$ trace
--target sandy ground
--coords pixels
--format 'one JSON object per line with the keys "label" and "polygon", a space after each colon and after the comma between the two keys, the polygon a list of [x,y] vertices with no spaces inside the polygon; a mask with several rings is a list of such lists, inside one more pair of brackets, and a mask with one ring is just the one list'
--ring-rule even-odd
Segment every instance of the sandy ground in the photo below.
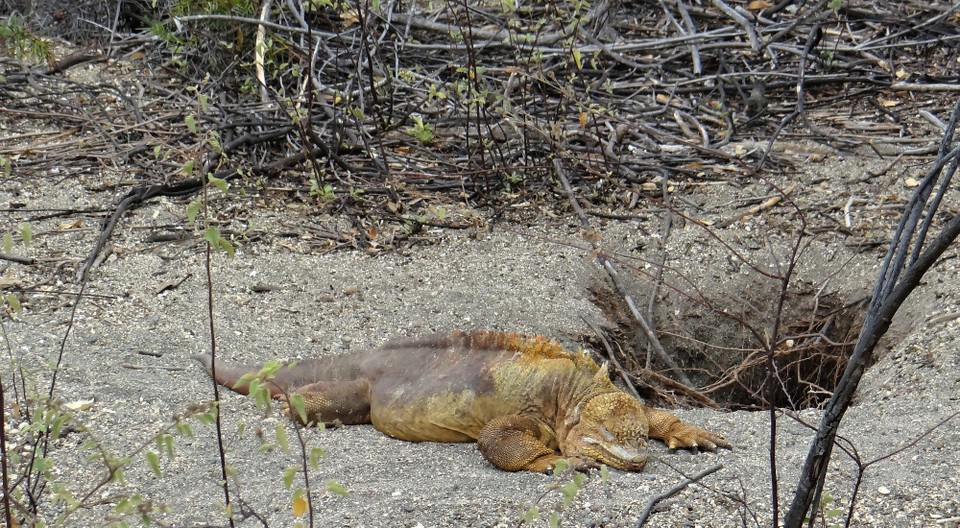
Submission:
{"label": "sandy ground", "polygon": [[[390,338],[460,328],[491,328],[549,335],[575,348],[590,331],[583,319],[604,323],[600,310],[590,302],[587,284],[602,276],[571,219],[464,231],[426,233],[435,241],[406,253],[372,256],[356,251],[313,253],[305,240],[242,244],[236,257],[214,256],[213,273],[217,339],[221,357],[253,361],[334,354],[349,348],[374,346]],[[162,526],[225,525],[213,427],[192,421],[194,436],[174,435],[175,458],[161,458],[161,476],[154,475],[139,449],[189,408],[212,399],[211,383],[189,356],[209,349],[203,253],[195,239],[157,244],[145,242],[148,232],[183,223],[185,204],[160,200],[130,214],[114,240],[113,255],[94,273],[67,340],[56,394],[66,402],[93,400],[88,409],[76,412],[76,423],[89,428],[89,436],[76,429],[58,440],[51,449],[54,473],[76,498],[90,492],[104,503],[71,513],[66,526],[101,526],[124,517],[113,508],[119,496],[135,495],[165,509],[152,516]],[[654,459],[643,473],[610,472],[608,479],[595,472],[569,505],[564,505],[562,488],[572,477],[505,473],[486,463],[473,444],[413,444],[390,439],[368,425],[302,433],[307,445],[327,452],[311,475],[316,526],[517,526],[526,510],[536,505],[542,513],[538,526],[555,510],[563,526],[632,526],[649,500],[691,475],[719,463],[722,469],[660,505],[648,526],[669,527],[766,526],[770,521],[769,421],[766,413],[679,409],[681,418],[723,433],[736,448],[715,453],[674,453],[655,442]],[[957,345],[960,339],[956,249],[930,275],[898,343],[868,372],[857,407],[851,410],[841,431],[867,462],[915,441],[913,446],[865,470],[853,524],[859,526],[957,526],[960,510],[957,418],[918,439],[922,433],[960,408]],[[226,392],[223,397],[223,419],[233,499],[258,516],[244,519],[239,526],[292,526],[291,491],[283,484],[284,469],[301,464],[292,426],[276,409],[264,416],[249,398]],[[25,311],[3,321],[15,363],[25,365],[28,382],[44,391],[71,313],[71,296],[30,292]],[[42,291],[76,291],[68,273],[87,252],[97,231],[88,227],[65,231],[50,223],[35,226],[34,242],[21,253],[51,260],[39,267],[2,263],[0,275],[7,285],[41,284]],[[780,417],[777,449],[781,504],[787,504],[812,433],[793,419]],[[49,207],[95,199],[68,182],[53,190],[38,187],[0,197],[0,208],[15,200]],[[603,242],[619,250],[639,247],[658,223],[611,221],[600,226]],[[133,456],[122,482],[95,488],[105,469],[89,459],[88,437],[114,457]],[[847,456],[837,453],[826,487],[841,507],[850,497],[856,468]],[[854,277],[868,276],[875,269],[881,254],[873,251],[851,266]],[[5,425],[14,450],[29,437],[15,418]],[[322,489],[331,478],[348,490],[346,497]],[[291,437],[292,450],[277,448],[276,429]],[[42,511],[51,522],[64,506],[46,503]],[[807,410],[801,418],[816,424],[818,410]],[[266,213],[256,221],[267,227],[276,220]]]}

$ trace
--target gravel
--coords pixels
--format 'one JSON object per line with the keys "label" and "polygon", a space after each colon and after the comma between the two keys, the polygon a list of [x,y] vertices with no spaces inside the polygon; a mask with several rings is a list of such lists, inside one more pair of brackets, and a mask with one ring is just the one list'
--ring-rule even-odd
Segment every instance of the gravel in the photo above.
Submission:
{"label": "gravel", "polygon": [[[245,244],[234,259],[216,254],[213,265],[217,341],[221,357],[254,361],[334,354],[350,348],[374,346],[390,338],[458,328],[492,328],[550,335],[575,348],[590,331],[583,319],[603,322],[603,314],[590,302],[587,286],[601,276],[572,221],[543,220],[501,229],[427,233],[435,242],[403,254],[368,255],[355,250],[318,254],[304,241]],[[174,458],[161,457],[159,477],[150,469],[140,448],[155,448],[153,437],[192,406],[212,400],[211,383],[189,356],[209,350],[204,261],[196,241],[147,244],[144,227],[182,223],[183,204],[159,200],[129,215],[108,259],[93,275],[67,341],[56,393],[65,402],[93,401],[75,417],[90,433],[73,430],[52,445],[53,472],[76,498],[95,488],[92,499],[103,503],[72,512],[66,526],[98,526],[123,517],[113,509],[118,497],[136,495],[165,510],[152,516],[162,526],[224,525],[214,427],[192,421],[193,436],[174,434]],[[310,474],[317,526],[516,526],[533,505],[542,513],[535,527],[556,511],[562,526],[631,527],[648,501],[695,473],[718,463],[722,469],[657,506],[647,525],[661,527],[769,526],[771,520],[770,429],[768,413],[678,409],[681,418],[724,434],[735,448],[714,453],[671,452],[654,441],[653,460],[642,473],[594,472],[568,505],[561,490],[573,477],[503,472],[486,463],[473,444],[413,444],[390,439],[369,426],[302,431],[308,448],[321,447],[327,454]],[[847,415],[841,430],[864,462],[883,459],[867,467],[859,488],[853,526],[957,526],[960,510],[957,444],[959,418],[930,430],[960,408],[958,259],[955,251],[934,270],[900,330],[866,375],[857,404]],[[224,392],[222,414],[234,511],[253,512],[271,526],[292,526],[291,490],[283,484],[284,469],[301,465],[293,427],[276,409],[264,414],[249,398]],[[3,321],[14,359],[27,367],[27,379],[43,391],[73,309],[71,296],[35,293],[22,313]],[[813,432],[783,413],[778,420],[777,461],[781,511],[787,506]],[[65,237],[54,225],[40,226],[30,253],[76,263],[88,250],[97,231],[88,228]],[[837,451],[825,487],[841,508],[850,500],[857,473],[851,458]],[[611,221],[600,226],[601,239],[620,248],[631,248],[656,226]],[[116,457],[133,456],[122,481],[94,488],[105,473],[102,464],[89,460],[99,449]],[[30,284],[53,267],[4,266],[1,277],[9,284]],[[65,181],[58,190],[36,190],[33,199],[53,205],[63,195],[82,194]],[[14,418],[5,425],[14,451],[27,439]],[[65,505],[43,502],[43,515],[51,521]],[[44,291],[75,291],[75,285],[52,281]],[[820,411],[804,410],[798,418],[816,426]],[[348,490],[346,496],[325,490],[330,478]],[[277,429],[291,438],[289,451],[278,447]],[[874,270],[878,255],[872,254],[860,270]],[[262,526],[258,518],[248,517],[239,526]],[[255,220],[268,227],[274,220],[269,215]]]}

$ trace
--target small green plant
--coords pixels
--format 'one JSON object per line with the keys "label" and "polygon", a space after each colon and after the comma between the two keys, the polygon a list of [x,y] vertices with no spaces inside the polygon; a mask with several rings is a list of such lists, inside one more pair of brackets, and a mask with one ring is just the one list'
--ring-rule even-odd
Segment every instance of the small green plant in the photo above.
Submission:
{"label": "small green plant", "polygon": [[433,216],[437,221],[442,222],[448,217],[448,213],[445,207],[441,206],[437,206],[429,205],[428,210],[429,214]]}
{"label": "small green plant", "polygon": [[29,224],[25,223],[21,225],[21,238],[24,246],[27,247],[31,244],[32,240],[33,233],[32,228]]}
{"label": "small green plant", "polygon": [[50,60],[51,50],[48,42],[30,33],[24,26],[20,17],[13,16],[4,21],[0,21],[0,49],[10,50],[12,56],[23,59],[32,60],[39,63]]}
{"label": "small green plant", "polygon": [[[321,448],[315,447],[308,449],[304,439],[300,433],[299,425],[295,430],[303,459],[303,464],[287,466],[282,473],[281,479],[285,488],[291,490],[290,501],[291,512],[295,518],[299,518],[310,512],[309,481],[306,471],[318,471],[320,467],[320,459],[327,456],[327,452]],[[237,386],[247,386],[249,395],[253,398],[257,405],[265,414],[272,410],[272,398],[268,387],[283,365],[277,361],[267,361],[259,371],[245,374],[237,381]],[[284,394],[285,404],[285,413],[292,419],[308,426],[314,423],[309,422],[303,394]],[[285,425],[278,423],[275,428],[275,445],[265,444],[260,447],[265,451],[277,449],[285,453],[291,452],[291,442]],[[347,489],[335,479],[327,479],[321,490],[343,496],[349,495]],[[304,484],[294,489],[294,484],[299,474]],[[322,431],[325,427],[322,422],[316,426]],[[294,526],[303,526],[299,522]]]}
{"label": "small green plant", "polygon": [[241,16],[251,16],[256,15],[258,4],[251,0],[176,0],[171,4],[172,12],[177,15],[208,14],[221,14]]}
{"label": "small green plant", "polygon": [[[822,521],[824,528],[843,528],[845,524],[843,516],[844,512],[842,508],[838,507],[836,500],[829,491],[824,490],[821,496],[817,511]],[[805,524],[809,523],[809,518],[806,518]]]}
{"label": "small green plant", "polygon": [[[556,482],[542,495],[538,498],[535,504],[524,511],[520,517],[520,524],[530,524],[541,518],[542,513],[538,505],[550,491],[559,490],[563,497],[561,503],[557,504],[547,519],[548,525],[552,528],[558,527],[560,523],[560,512],[569,507],[580,490],[584,488],[588,481],[588,476],[584,473],[577,471],[570,471],[570,465],[564,460],[559,460],[553,470],[554,477],[560,477],[572,472],[570,480],[564,483]],[[602,482],[607,483],[609,479],[609,469],[605,466],[601,466],[600,475]]]}
{"label": "small green plant", "polygon": [[210,243],[212,247],[221,249],[226,252],[229,257],[233,257],[235,254],[235,250],[229,241],[222,237],[218,229],[212,226],[205,229],[204,234],[204,239]]}
{"label": "small green plant", "polygon": [[352,200],[358,203],[363,201],[363,197],[364,191],[362,188],[358,188],[350,187],[349,194]]}
{"label": "small green plant", "polygon": [[526,179],[525,175],[521,173],[516,171],[511,172],[503,175],[504,186],[507,192],[512,192],[517,188],[523,185]]}
{"label": "small green plant", "polygon": [[441,88],[438,84],[435,83],[430,85],[428,92],[428,100],[432,101],[435,100],[446,100],[447,96],[446,91]]}
{"label": "small green plant", "polygon": [[[226,252],[229,257],[235,256],[235,249],[229,240],[222,237],[219,231],[216,227],[209,226],[205,228],[203,236],[206,241],[210,243],[212,247],[220,249]],[[204,210],[204,198],[200,197],[190,202],[187,207],[187,220],[189,225],[195,225],[199,213]],[[212,175],[208,175],[208,179],[209,183],[225,193],[229,191],[229,185],[227,181],[216,177]],[[182,169],[187,174],[192,173],[193,167],[193,161],[187,161]]]}
{"label": "small green plant", "polygon": [[410,116],[414,122],[414,126],[407,128],[406,133],[424,144],[429,144],[435,137],[435,133],[433,127],[427,123],[425,123],[420,116]]}
{"label": "small green plant", "polygon": [[[193,435],[190,422],[195,419],[203,424],[212,420],[214,411],[211,405],[193,405],[123,455],[115,453],[98,439],[82,420],[82,413],[94,405],[92,400],[65,402],[36,393],[35,383],[27,383],[27,398],[36,404],[19,418],[23,422],[10,430],[27,444],[22,448],[7,452],[9,466],[23,473],[24,479],[12,486],[11,496],[27,505],[24,488],[48,490],[50,503],[57,505],[55,517],[45,518],[47,512],[31,511],[31,526],[73,526],[71,519],[77,512],[112,504],[113,508],[107,514],[107,526],[152,525],[157,515],[168,511],[167,507],[138,494],[103,493],[113,483],[126,484],[125,472],[131,465],[145,461],[155,475],[160,476],[163,472],[163,460],[175,458],[175,437]],[[67,435],[80,437],[86,460],[105,469],[106,477],[91,481],[78,481],[60,473],[48,455],[48,445]],[[29,381],[34,373],[16,367],[16,371],[24,374]]]}
{"label": "small green plant", "polygon": [[821,56],[828,67],[832,67],[834,63],[835,59],[835,54],[833,50],[826,50],[821,52]]}
{"label": "small green plant", "polygon": [[319,182],[316,178],[311,178],[309,194],[318,198],[322,202],[328,202],[336,198],[332,184],[326,183],[321,186]]}

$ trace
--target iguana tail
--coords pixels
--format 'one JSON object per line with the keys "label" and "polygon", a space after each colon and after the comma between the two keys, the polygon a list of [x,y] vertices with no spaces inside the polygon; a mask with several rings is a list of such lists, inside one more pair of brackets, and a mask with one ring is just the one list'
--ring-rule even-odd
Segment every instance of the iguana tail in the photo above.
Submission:
{"label": "iguana tail", "polygon": [[[262,367],[218,359],[216,363],[216,382],[238,393],[245,395],[249,394],[249,379],[241,383],[240,378],[246,375],[259,373]],[[286,385],[278,378],[267,384],[273,398],[282,394]],[[211,357],[207,355],[194,355],[193,358],[201,363],[208,374],[212,375]]]}
{"label": "iguana tail", "polygon": [[[359,375],[353,356],[348,353],[338,357],[292,361],[284,364],[267,380],[262,381],[268,389],[272,397],[280,397],[301,387],[322,380],[332,380],[337,381],[358,379]],[[264,367],[254,364],[247,364],[218,359],[216,363],[216,382],[241,394],[249,394],[248,382],[252,377],[241,382],[241,378],[248,374],[256,375]],[[194,355],[193,358],[200,362],[211,375],[211,357],[206,355]]]}

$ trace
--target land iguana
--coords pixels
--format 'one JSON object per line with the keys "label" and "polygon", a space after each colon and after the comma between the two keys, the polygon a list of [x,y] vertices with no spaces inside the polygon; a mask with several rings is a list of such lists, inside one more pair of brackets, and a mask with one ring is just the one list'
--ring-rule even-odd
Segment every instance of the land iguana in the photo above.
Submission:
{"label": "land iguana", "polygon": [[[303,396],[308,423],[372,424],[379,430],[395,438],[411,441],[460,442],[476,441],[483,456],[497,467],[510,471],[548,472],[562,459],[578,469],[593,467],[600,463],[626,471],[641,471],[647,460],[645,450],[647,437],[659,439],[672,449],[731,447],[721,436],[682,422],[673,414],[645,406],[612,384],[606,363],[599,367],[585,352],[569,353],[553,340],[492,331],[441,334],[391,341],[379,348],[287,364],[265,383],[274,398],[285,399],[292,392]],[[247,395],[251,373],[259,373],[259,367],[217,360],[216,382]],[[195,356],[210,372],[210,357]]]}

